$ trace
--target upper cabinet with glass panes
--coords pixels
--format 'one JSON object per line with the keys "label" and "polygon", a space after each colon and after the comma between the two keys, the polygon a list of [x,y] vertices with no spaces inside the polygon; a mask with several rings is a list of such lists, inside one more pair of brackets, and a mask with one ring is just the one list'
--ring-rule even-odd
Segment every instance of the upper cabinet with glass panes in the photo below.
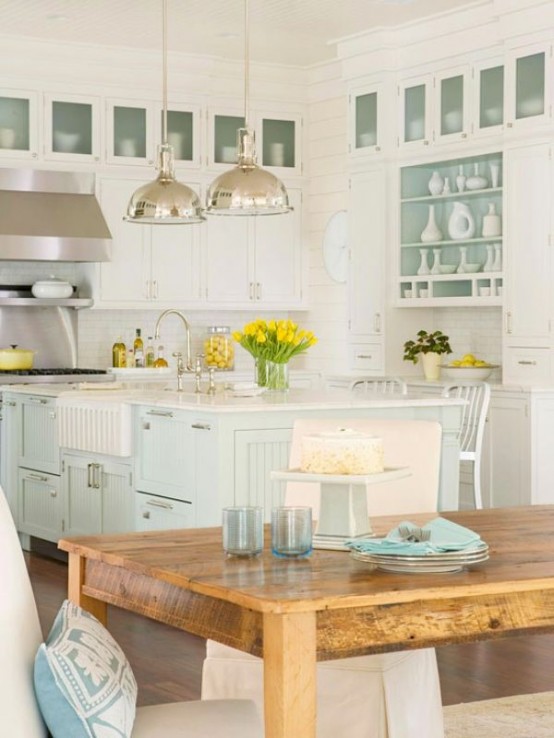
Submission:
{"label": "upper cabinet with glass panes", "polygon": [[[253,111],[249,117],[248,126],[254,130],[256,142],[257,163],[265,168],[274,169],[279,176],[284,176],[301,173],[300,149],[301,143],[301,116],[285,115],[278,113],[260,114]],[[245,125],[244,115],[238,110],[227,110],[216,109],[208,111],[208,167],[224,170],[237,162],[237,131]]]}
{"label": "upper cabinet with glass panes", "polygon": [[380,154],[383,149],[383,134],[384,130],[383,119],[383,85],[372,85],[367,87],[352,90],[349,96],[350,117],[349,122],[349,154],[355,157]]}
{"label": "upper cabinet with glass panes", "polygon": [[11,89],[9,90],[0,90],[0,156],[8,158],[37,158],[39,153],[39,141],[37,93]]}
{"label": "upper cabinet with glass panes", "polygon": [[100,157],[100,102],[98,98],[52,95],[46,94],[44,98],[44,157],[51,160],[62,159],[74,159],[82,161],[98,161]]}
{"label": "upper cabinet with glass panes", "polygon": [[551,89],[552,67],[552,44],[539,44],[508,50],[506,58],[506,126],[508,130],[519,131],[534,128],[551,122],[551,114],[552,94]]}

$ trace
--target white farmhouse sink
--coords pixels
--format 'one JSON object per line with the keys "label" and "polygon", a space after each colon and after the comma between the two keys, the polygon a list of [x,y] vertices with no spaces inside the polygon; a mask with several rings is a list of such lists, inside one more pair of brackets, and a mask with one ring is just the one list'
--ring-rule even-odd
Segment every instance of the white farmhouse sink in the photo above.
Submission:
{"label": "white farmhouse sink", "polygon": [[78,391],[63,393],[57,398],[57,411],[59,442],[61,447],[118,456],[130,456],[132,452],[132,409],[122,396],[116,397],[107,393],[96,393],[91,397],[90,393]]}

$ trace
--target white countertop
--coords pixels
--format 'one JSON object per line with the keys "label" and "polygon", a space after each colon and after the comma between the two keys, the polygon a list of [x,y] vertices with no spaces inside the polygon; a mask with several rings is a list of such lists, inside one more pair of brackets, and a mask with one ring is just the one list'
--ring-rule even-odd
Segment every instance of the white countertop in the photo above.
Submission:
{"label": "white countertop", "polygon": [[110,389],[95,389],[93,384],[90,389],[82,390],[76,385],[63,384],[8,385],[10,392],[57,397],[63,402],[77,400],[81,403],[108,402],[134,404],[144,404],[177,409],[193,409],[211,412],[260,412],[314,408],[341,409],[367,407],[374,408],[379,407],[388,408],[412,406],[417,407],[425,407],[464,404],[462,400],[416,396],[416,394],[378,397],[354,395],[346,390],[321,390],[291,389],[286,392],[265,392],[253,397],[237,397],[229,390],[220,390],[215,395],[197,394],[190,392],[180,393],[152,387],[133,388],[125,387]]}

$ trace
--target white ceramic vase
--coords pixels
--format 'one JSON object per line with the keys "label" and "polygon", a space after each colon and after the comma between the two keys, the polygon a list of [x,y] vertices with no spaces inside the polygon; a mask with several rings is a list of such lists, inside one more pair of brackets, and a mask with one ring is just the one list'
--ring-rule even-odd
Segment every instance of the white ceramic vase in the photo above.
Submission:
{"label": "white ceramic vase", "polygon": [[459,166],[458,174],[456,177],[456,184],[458,192],[462,192],[465,190],[466,180],[466,176],[463,170],[463,165]]}
{"label": "white ceramic vase", "polygon": [[492,272],[494,263],[494,246],[491,244],[486,244],[486,251],[487,255],[485,264],[483,270],[485,272]]}
{"label": "white ceramic vase", "polygon": [[431,195],[436,196],[441,195],[443,191],[444,185],[444,180],[438,171],[434,171],[428,183],[428,188]]}
{"label": "white ceramic vase", "polygon": [[419,250],[421,259],[420,261],[420,265],[417,271],[417,275],[421,276],[430,274],[430,270],[428,262],[428,249],[423,248]]}
{"label": "white ceramic vase", "polygon": [[421,358],[423,369],[425,380],[438,380],[440,377],[440,373],[441,355],[433,352],[429,352],[427,353],[421,354]]}
{"label": "white ceramic vase", "polygon": [[486,238],[501,236],[501,217],[496,212],[496,208],[495,203],[488,203],[488,214],[483,217],[482,236]]}
{"label": "white ceramic vase", "polygon": [[440,274],[441,254],[441,248],[433,248],[433,263],[431,268],[430,273],[435,275]]}
{"label": "white ceramic vase", "polygon": [[448,226],[448,232],[450,237],[454,240],[467,240],[472,238],[475,233],[475,220],[468,206],[464,203],[458,201],[453,203],[453,211],[449,219]]}
{"label": "white ceramic vase", "polygon": [[435,215],[435,205],[429,205],[429,215],[427,224],[421,234],[421,241],[424,243],[431,243],[441,241],[443,236],[441,231],[436,222]]}

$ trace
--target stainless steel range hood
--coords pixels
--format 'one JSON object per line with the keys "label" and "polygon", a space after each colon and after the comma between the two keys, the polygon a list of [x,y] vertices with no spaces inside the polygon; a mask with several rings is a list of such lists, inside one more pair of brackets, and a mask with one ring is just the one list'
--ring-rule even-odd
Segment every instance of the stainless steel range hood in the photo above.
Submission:
{"label": "stainless steel range hood", "polygon": [[0,169],[0,260],[19,260],[86,262],[109,261],[111,248],[111,235],[94,193],[95,174],[46,171],[26,169]]}

